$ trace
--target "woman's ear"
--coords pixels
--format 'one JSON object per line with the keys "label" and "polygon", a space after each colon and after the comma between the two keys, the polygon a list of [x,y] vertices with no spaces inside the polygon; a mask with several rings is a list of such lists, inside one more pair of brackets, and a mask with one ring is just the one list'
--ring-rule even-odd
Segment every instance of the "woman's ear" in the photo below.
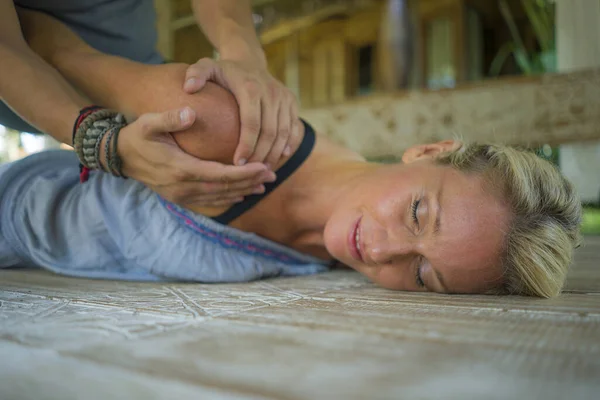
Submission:
{"label": "woman's ear", "polygon": [[454,151],[461,147],[461,143],[454,140],[446,140],[435,143],[429,144],[416,145],[409,148],[405,151],[402,157],[402,161],[405,163],[410,163],[419,160],[434,158],[442,153]]}

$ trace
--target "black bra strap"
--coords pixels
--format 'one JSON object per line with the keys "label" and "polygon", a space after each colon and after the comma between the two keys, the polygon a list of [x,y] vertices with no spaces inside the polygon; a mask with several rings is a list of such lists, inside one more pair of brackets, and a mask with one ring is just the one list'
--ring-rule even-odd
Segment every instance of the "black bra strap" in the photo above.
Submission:
{"label": "black bra strap", "polygon": [[250,195],[245,197],[243,201],[234,205],[226,211],[218,216],[212,217],[213,220],[222,224],[227,225],[244,213],[249,210],[286,180],[294,172],[298,169],[309,156],[315,144],[315,133],[312,127],[305,121],[301,120],[305,128],[304,137],[302,142],[294,154],[280,169],[276,171],[277,179],[273,182],[269,183],[265,183],[265,192],[257,195]]}

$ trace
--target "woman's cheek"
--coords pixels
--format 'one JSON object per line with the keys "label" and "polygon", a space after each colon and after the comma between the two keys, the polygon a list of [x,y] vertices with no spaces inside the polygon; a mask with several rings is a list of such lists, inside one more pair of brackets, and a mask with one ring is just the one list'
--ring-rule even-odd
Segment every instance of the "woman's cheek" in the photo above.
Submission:
{"label": "woman's cheek", "polygon": [[357,268],[361,273],[378,285],[384,288],[394,290],[412,290],[406,282],[406,277],[402,270],[391,266],[383,266],[381,267],[367,267],[359,269]]}

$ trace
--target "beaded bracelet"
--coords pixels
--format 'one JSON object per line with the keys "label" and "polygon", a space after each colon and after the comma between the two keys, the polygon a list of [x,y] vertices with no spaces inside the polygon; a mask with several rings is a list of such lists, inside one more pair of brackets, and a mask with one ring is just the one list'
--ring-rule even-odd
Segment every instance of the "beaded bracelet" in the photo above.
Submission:
{"label": "beaded bracelet", "polygon": [[[95,169],[99,169],[109,172],[118,177],[125,177],[121,170],[122,166],[122,162],[116,150],[117,144],[118,134],[121,128],[127,124],[123,115],[107,109],[97,106],[90,106],[81,110],[74,124],[72,138],[73,146],[80,162],[80,181],[84,182],[88,180],[90,170]],[[105,144],[105,163],[103,165],[100,159],[100,149],[101,143],[105,136],[107,138]],[[111,145],[113,150],[111,154],[110,150]]]}

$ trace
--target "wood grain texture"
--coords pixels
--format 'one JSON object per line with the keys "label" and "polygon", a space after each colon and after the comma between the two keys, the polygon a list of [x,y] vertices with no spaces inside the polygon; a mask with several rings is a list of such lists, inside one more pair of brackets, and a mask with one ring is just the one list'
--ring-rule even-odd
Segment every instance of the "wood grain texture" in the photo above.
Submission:
{"label": "wood grain texture", "polygon": [[354,272],[339,270],[317,276],[277,279],[233,285],[151,284],[74,279],[34,270],[0,270],[0,399],[197,399],[413,399],[505,399],[509,398],[596,399],[600,384],[600,237],[588,237],[579,249],[564,295],[548,300],[521,297],[469,296],[392,292],[377,287]]}

